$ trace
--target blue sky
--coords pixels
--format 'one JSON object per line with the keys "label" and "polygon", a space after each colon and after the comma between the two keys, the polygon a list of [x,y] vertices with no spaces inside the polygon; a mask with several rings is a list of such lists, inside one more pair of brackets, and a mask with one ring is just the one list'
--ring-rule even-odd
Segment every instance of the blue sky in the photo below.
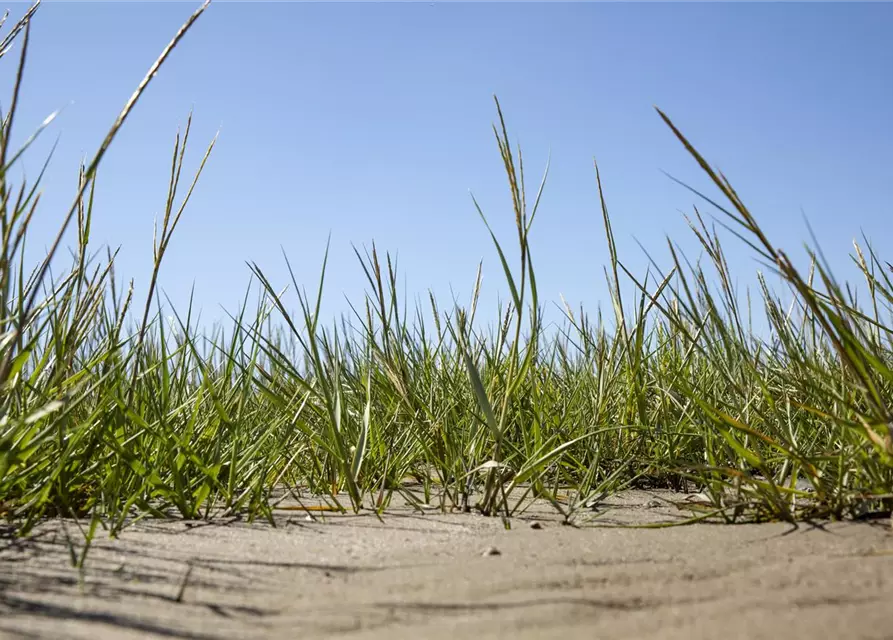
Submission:
{"label": "blue sky", "polygon": [[[350,243],[396,252],[409,296],[432,289],[446,305],[451,289],[467,299],[479,260],[484,260],[484,310],[506,293],[496,255],[468,195],[473,191],[502,239],[514,250],[510,200],[492,130],[495,93],[503,105],[512,138],[523,146],[529,185],[536,185],[551,150],[551,172],[532,238],[541,297],[594,307],[607,302],[602,267],[607,258],[592,164],[599,162],[621,256],[636,274],[648,265],[636,239],[666,265],[665,234],[698,255],[680,211],[691,211],[694,197],[662,174],[662,170],[701,188],[708,182],[652,109],[655,104],[667,112],[703,153],[731,179],[776,243],[796,250],[808,236],[804,211],[832,263],[845,269],[851,241],[862,230],[884,248],[893,198],[893,81],[892,4],[393,3],[216,3],[211,6],[159,74],[108,155],[99,173],[93,242],[121,247],[117,276],[136,279],[137,297],[145,292],[151,265],[152,220],[163,208],[174,133],[194,107],[193,146],[186,166],[196,168],[205,144],[220,130],[220,140],[168,252],[160,283],[179,307],[194,284],[206,321],[236,306],[250,277],[245,261],[256,261],[278,286],[287,284],[281,246],[308,289],[314,287],[327,236],[333,234],[326,309],[344,310],[343,294],[358,301],[365,284]],[[17,127],[23,138],[53,110],[66,107],[46,137],[23,163],[28,176],[35,175],[55,135],[60,136],[31,245],[36,250],[50,235],[75,190],[77,160],[93,151],[141,76],[197,3],[96,3],[48,2],[37,13]],[[745,284],[757,266],[750,255],[730,239],[729,260]],[[15,66],[11,55],[0,62],[3,108]]]}

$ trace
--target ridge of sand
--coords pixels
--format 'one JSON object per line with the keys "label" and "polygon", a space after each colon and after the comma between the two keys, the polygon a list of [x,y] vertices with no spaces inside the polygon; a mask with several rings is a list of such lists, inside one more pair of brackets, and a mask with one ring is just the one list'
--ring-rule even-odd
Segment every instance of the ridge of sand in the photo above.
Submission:
{"label": "ridge of sand", "polygon": [[[61,521],[43,523],[29,540],[6,540],[0,553],[0,638],[316,638],[630,638],[893,638],[893,534],[888,521],[805,524],[697,525],[659,529],[563,527],[548,506],[535,505],[506,531],[499,519],[469,514],[422,513],[398,505],[380,521],[372,514],[327,516],[324,521],[308,521],[296,512],[284,512],[276,528],[266,524],[141,521],[125,531],[117,541],[99,535],[90,552],[82,581],[70,564]],[[608,516],[595,521],[647,522],[681,517],[667,493],[630,491],[612,499]]]}

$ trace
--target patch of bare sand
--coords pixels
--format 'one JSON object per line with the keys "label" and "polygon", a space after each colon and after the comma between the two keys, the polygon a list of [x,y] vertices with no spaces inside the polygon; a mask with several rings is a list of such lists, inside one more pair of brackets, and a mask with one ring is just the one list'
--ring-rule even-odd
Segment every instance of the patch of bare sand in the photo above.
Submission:
{"label": "patch of bare sand", "polygon": [[888,521],[813,525],[698,525],[661,529],[595,528],[592,524],[644,522],[680,518],[680,511],[667,503],[677,495],[629,492],[612,500],[612,511],[578,528],[563,526],[547,506],[535,505],[506,532],[499,519],[466,514],[419,513],[398,505],[379,522],[374,515],[336,515],[311,523],[295,512],[284,512],[279,525],[142,521],[126,531],[118,541],[100,537],[90,552],[82,582],[70,564],[61,522],[45,523],[29,541],[6,541],[0,555],[0,636],[22,638],[258,638],[331,637],[372,638],[748,638],[892,638],[893,630],[893,538]]}

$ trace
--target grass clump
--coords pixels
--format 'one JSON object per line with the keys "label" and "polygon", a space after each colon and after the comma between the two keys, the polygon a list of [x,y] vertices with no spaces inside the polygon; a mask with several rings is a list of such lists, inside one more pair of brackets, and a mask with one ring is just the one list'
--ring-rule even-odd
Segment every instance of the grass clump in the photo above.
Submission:
{"label": "grass clump", "polygon": [[[668,241],[672,264],[639,277],[629,271],[617,253],[598,167],[595,172],[610,258],[607,270],[613,319],[565,307],[565,320],[556,333],[545,328],[529,240],[546,177],[528,206],[521,152],[510,145],[501,110],[494,132],[508,181],[517,232],[517,269],[477,203],[473,203],[494,243],[510,295],[487,332],[476,329],[480,273],[470,303],[443,308],[434,297],[410,311],[398,302],[396,266],[389,255],[356,252],[369,289],[350,314],[327,326],[320,317],[326,262],[314,291],[307,293],[294,276],[283,290],[252,263],[259,301],[249,305],[250,291],[232,317],[232,329],[199,330],[191,306],[165,325],[156,288],[165,251],[214,144],[209,145],[184,195],[181,185],[190,127],[174,142],[169,189],[147,296],[134,317],[133,287],[116,282],[113,253],[89,249],[94,179],[105,152],[155,73],[203,10],[204,4],[171,41],[124,108],[91,162],[81,167],[79,189],[44,260],[32,270],[23,259],[29,224],[39,205],[40,176],[33,184],[15,184],[10,173],[39,131],[15,152],[9,149],[34,8],[13,27],[0,49],[5,59],[18,42],[17,81],[0,129],[0,507],[22,534],[48,515],[91,520],[88,538],[102,525],[113,535],[129,523],[146,516],[205,518],[224,513],[271,520],[278,490],[323,496],[335,510],[385,509],[396,492],[420,508],[465,509],[510,518],[533,496],[549,501],[568,521],[616,490],[644,485],[697,489],[709,496],[713,515],[727,520],[857,516],[869,511],[889,511],[893,497],[893,446],[890,267],[869,244],[855,245],[853,258],[870,292],[867,310],[858,304],[853,287],[839,283],[815,250],[805,275],[770,241],[725,177],[713,170],[665,115],[659,114],[719,191],[723,202],[697,194],[794,294],[786,307],[760,274],[758,302],[770,325],[766,333],[750,329],[751,306],[742,309],[716,228],[696,208],[688,222],[709,260],[692,264]],[[60,275],[51,270],[69,226],[77,232],[71,263]],[[621,294],[628,285],[636,303]]]}

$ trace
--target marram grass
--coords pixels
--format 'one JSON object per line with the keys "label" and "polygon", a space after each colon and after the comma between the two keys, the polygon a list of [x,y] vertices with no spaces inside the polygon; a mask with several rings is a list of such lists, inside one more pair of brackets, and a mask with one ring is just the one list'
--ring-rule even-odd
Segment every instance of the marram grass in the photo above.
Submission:
{"label": "marram grass", "polygon": [[[226,513],[270,520],[281,490],[324,497],[334,510],[385,510],[396,492],[418,506],[473,510],[509,518],[532,496],[549,501],[568,522],[612,492],[643,485],[696,489],[712,500],[714,516],[727,520],[856,516],[889,511],[893,500],[893,445],[890,266],[868,245],[855,247],[853,259],[864,277],[869,303],[863,307],[814,252],[809,271],[803,274],[767,236],[724,176],[715,172],[664,114],[658,113],[713,183],[716,195],[698,195],[795,295],[787,307],[759,276],[760,294],[742,310],[717,232],[696,209],[688,221],[708,260],[693,266],[669,243],[672,259],[663,273],[636,276],[616,252],[600,176],[595,172],[609,251],[610,319],[567,307],[560,331],[545,331],[529,240],[545,178],[534,193],[525,184],[520,151],[510,145],[501,113],[494,131],[508,183],[518,236],[505,244],[490,230],[484,211],[476,208],[495,245],[510,297],[486,333],[478,330],[477,292],[467,307],[430,300],[409,312],[398,302],[395,270],[389,256],[356,253],[369,291],[340,322],[325,324],[319,314],[326,267],[308,292],[300,282],[271,282],[256,264],[251,268],[261,295],[255,307],[246,302],[232,315],[233,330],[198,331],[191,307],[174,313],[173,324],[162,321],[156,287],[164,254],[214,143],[193,170],[185,162],[190,126],[175,140],[167,205],[156,238],[151,287],[143,301],[116,279],[113,253],[94,253],[89,246],[94,179],[104,153],[162,63],[207,5],[193,15],[150,69],[89,164],[80,167],[80,186],[45,259],[35,266],[23,263],[28,227],[39,206],[40,183],[15,183],[10,173],[39,131],[20,149],[9,148],[34,9],[12,28],[0,47],[1,64],[16,64],[16,82],[0,130],[0,512],[23,535],[41,518],[56,516],[88,521],[87,540],[102,526],[113,535],[142,516],[207,518]],[[60,244],[71,226],[78,238],[69,266],[60,274]],[[758,334],[749,329],[751,313],[764,313],[770,328]]]}

